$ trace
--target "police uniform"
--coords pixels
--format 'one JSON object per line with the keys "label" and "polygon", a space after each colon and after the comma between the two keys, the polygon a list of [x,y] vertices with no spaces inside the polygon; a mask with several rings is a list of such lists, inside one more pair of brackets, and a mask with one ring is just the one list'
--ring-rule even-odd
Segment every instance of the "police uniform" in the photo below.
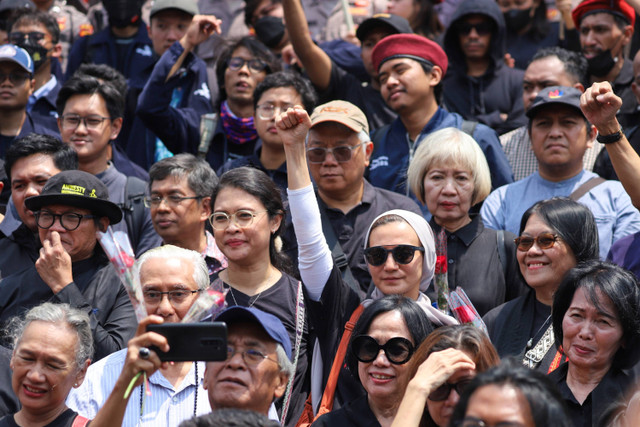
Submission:
{"label": "police uniform", "polygon": [[60,30],[60,42],[62,46],[62,53],[60,59],[63,69],[66,69],[70,49],[72,44],[81,37],[93,34],[93,27],[89,22],[87,16],[79,11],[74,7],[66,4],[65,0],[55,0],[53,5],[49,11],[57,20]]}

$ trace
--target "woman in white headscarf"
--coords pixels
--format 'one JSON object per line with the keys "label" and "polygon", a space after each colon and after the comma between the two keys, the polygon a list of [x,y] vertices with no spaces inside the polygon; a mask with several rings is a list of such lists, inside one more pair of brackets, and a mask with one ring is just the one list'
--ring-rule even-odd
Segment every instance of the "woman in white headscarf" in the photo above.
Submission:
{"label": "woman in white headscarf", "polygon": [[[298,264],[303,283],[310,299],[309,318],[320,344],[314,350],[312,370],[312,395],[315,401],[320,397],[329,374],[330,365],[337,350],[347,320],[356,321],[351,316],[361,303],[359,295],[343,281],[340,271],[334,262],[322,231],[320,214],[310,178],[306,160],[305,139],[311,123],[308,114],[300,108],[293,108],[282,114],[277,121],[278,131],[282,138],[287,158],[289,203],[299,250]],[[455,324],[456,320],[433,308],[429,299],[424,293],[433,278],[436,260],[434,237],[429,225],[421,216],[404,210],[391,210],[377,217],[370,226],[365,241],[365,258],[372,278],[373,286],[362,305],[366,306],[372,301],[387,295],[402,295],[417,301],[434,325]],[[360,385],[347,374],[341,374],[335,397],[339,403],[346,403],[364,393]],[[324,361],[323,366],[318,366],[318,360]]]}

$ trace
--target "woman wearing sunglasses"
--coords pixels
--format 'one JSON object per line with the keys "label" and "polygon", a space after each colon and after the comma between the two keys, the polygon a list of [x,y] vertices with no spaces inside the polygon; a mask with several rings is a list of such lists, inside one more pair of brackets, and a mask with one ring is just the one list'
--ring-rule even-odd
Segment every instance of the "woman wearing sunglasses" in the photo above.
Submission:
{"label": "woman wearing sunglasses", "polygon": [[[448,289],[463,288],[479,313],[483,315],[492,309],[523,294],[526,288],[519,274],[513,239],[517,237],[508,231],[500,232],[484,227],[480,215],[469,216],[471,207],[482,202],[488,195],[491,189],[491,176],[486,159],[478,143],[466,133],[454,128],[445,128],[428,135],[418,147],[408,169],[408,183],[412,191],[421,203],[427,206],[432,218],[429,223],[436,237],[438,255],[446,257]],[[435,301],[437,294],[433,284],[427,293]]]}
{"label": "woman wearing sunglasses", "polygon": [[[320,399],[347,320],[355,321],[351,316],[360,304],[360,297],[342,280],[340,271],[334,262],[322,231],[320,214],[309,176],[305,139],[311,124],[309,117],[305,111],[297,107],[288,110],[279,117],[276,123],[284,145],[287,158],[289,202],[299,250],[298,266],[308,295],[312,302],[310,306],[310,320],[318,338],[321,358],[314,357],[312,373],[322,371],[323,375],[312,375],[312,398]],[[393,210],[380,215],[374,220],[365,237],[365,257],[373,283],[363,306],[387,295],[401,295],[416,301],[432,323],[439,325],[457,323],[454,319],[433,308],[428,297],[424,293],[433,277],[436,259],[433,235],[429,225],[420,215],[402,210]],[[362,388],[354,382],[348,373],[339,376],[335,399],[343,404],[363,395]],[[315,365],[324,361],[322,367]]]}
{"label": "woman wearing sunglasses", "polygon": [[515,356],[530,368],[542,370],[546,374],[559,366],[561,359],[556,350],[551,314],[551,306],[554,294],[566,273],[580,262],[588,260],[597,260],[599,256],[598,234],[595,220],[590,210],[583,205],[566,198],[553,198],[535,204],[523,214],[520,227],[520,237],[516,238],[517,254],[521,274],[530,289],[526,294],[491,311],[484,316],[491,340],[501,357]]}
{"label": "woman wearing sunglasses", "polygon": [[431,332],[432,328],[423,310],[411,299],[393,294],[374,301],[363,311],[354,328],[346,358],[346,365],[351,373],[360,383],[365,390],[366,394],[317,419],[313,426],[389,426],[394,419],[406,384],[409,380],[410,362],[416,348]]}
{"label": "woman wearing sunglasses", "polygon": [[469,324],[440,327],[430,334],[417,349],[408,367],[409,373],[406,380],[410,379],[398,411],[404,416],[394,422],[394,426],[410,427],[414,426],[445,427],[449,425],[450,418],[462,392],[475,375],[497,365],[499,358],[495,349],[486,335],[480,330]]}
{"label": "woman wearing sunglasses", "polygon": [[241,167],[225,172],[220,178],[219,184],[213,194],[211,202],[213,212],[209,218],[217,245],[228,260],[228,268],[219,273],[219,278],[229,290],[226,296],[228,306],[237,305],[257,308],[278,317],[282,322],[290,335],[293,360],[296,372],[291,388],[277,405],[280,412],[284,411],[283,406],[288,406],[287,416],[281,423],[287,426],[294,425],[302,412],[309,390],[308,371],[310,352],[307,348],[309,330],[306,317],[307,303],[301,284],[294,277],[288,257],[281,252],[284,208],[279,189],[265,173],[255,168]]}

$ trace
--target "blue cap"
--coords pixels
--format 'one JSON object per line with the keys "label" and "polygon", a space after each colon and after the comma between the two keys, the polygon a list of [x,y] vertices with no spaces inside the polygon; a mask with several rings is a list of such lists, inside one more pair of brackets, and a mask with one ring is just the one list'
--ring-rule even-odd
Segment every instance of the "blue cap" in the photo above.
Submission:
{"label": "blue cap", "polygon": [[557,104],[566,105],[575,109],[582,115],[585,116],[580,107],[580,100],[582,93],[578,88],[562,86],[550,86],[539,91],[538,95],[534,99],[526,113],[527,117],[531,119],[542,109],[550,105]]}
{"label": "blue cap", "polygon": [[31,74],[34,74],[34,69],[33,62],[30,56],[26,50],[22,48],[12,44],[8,44],[0,46],[0,62],[13,62],[21,66],[25,70]]}
{"label": "blue cap", "polygon": [[248,322],[260,324],[264,330],[273,340],[282,345],[287,356],[291,359],[291,345],[289,336],[284,326],[280,320],[273,315],[252,307],[232,306],[220,313],[215,319],[215,321],[221,321],[230,324],[241,322]]}

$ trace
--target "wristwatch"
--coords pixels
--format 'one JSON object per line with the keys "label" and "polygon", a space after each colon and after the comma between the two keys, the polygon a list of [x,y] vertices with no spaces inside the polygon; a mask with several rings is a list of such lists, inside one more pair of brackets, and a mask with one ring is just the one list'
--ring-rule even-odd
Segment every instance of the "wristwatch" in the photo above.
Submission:
{"label": "wristwatch", "polygon": [[623,135],[623,131],[621,127],[618,131],[612,134],[606,135],[602,135],[599,133],[597,134],[596,139],[599,143],[606,144],[614,143],[620,141]]}

